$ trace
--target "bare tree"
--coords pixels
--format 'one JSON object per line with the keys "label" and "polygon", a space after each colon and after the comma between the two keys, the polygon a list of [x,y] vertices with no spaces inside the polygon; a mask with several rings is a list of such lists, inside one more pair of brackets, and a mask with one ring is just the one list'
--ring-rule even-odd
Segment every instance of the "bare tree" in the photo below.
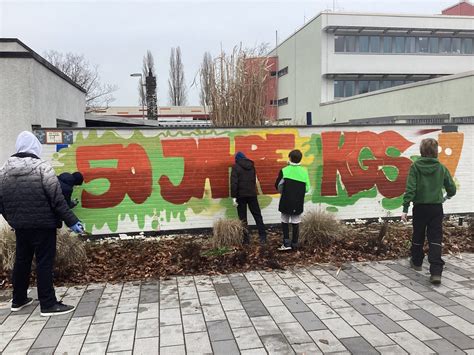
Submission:
{"label": "bare tree", "polygon": [[82,55],[71,53],[61,53],[54,50],[51,50],[44,53],[44,56],[49,62],[60,70],[70,78],[74,82],[86,90],[86,104],[87,110],[99,107],[107,107],[114,99],[112,93],[119,88],[115,85],[101,83],[98,69],[98,65],[91,65],[87,59]]}
{"label": "bare tree", "polygon": [[269,75],[269,70],[268,57],[258,55],[263,52],[258,49],[243,49],[240,47],[234,47],[232,54],[227,54],[222,51],[220,56],[214,59],[209,70],[210,85],[210,116],[215,126],[247,126],[264,125],[266,120],[264,115],[265,107],[265,88],[267,79]]}
{"label": "bare tree", "polygon": [[[149,75],[150,69],[152,74],[152,75],[156,77],[154,58],[151,52],[148,49],[147,54],[143,56],[142,72],[143,78],[145,78]],[[141,82],[138,83],[139,101],[139,105],[144,106],[146,106],[146,93],[145,86],[141,84],[143,83]]]}
{"label": "bare tree", "polygon": [[185,80],[184,75],[184,67],[182,63],[181,51],[179,46],[176,48],[172,48],[170,58],[170,74],[168,82],[169,84],[169,99],[170,105],[177,106],[181,106],[186,105],[187,100],[187,96]]}
{"label": "bare tree", "polygon": [[211,103],[211,88],[213,72],[213,62],[211,54],[209,52],[205,52],[203,58],[203,59],[199,73],[200,81],[200,99],[201,105],[205,107],[209,107]]}

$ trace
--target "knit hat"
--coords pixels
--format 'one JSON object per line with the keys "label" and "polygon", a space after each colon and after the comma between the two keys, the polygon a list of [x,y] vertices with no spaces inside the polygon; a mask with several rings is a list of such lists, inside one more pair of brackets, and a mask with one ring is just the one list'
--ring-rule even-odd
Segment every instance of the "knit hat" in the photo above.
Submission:
{"label": "knit hat", "polygon": [[84,180],[83,175],[79,172],[74,172],[72,175],[74,179],[74,184],[77,185],[82,185],[82,184]]}
{"label": "knit hat", "polygon": [[244,153],[239,151],[239,152],[236,153],[235,158],[236,163],[239,160],[246,158],[245,154]]}

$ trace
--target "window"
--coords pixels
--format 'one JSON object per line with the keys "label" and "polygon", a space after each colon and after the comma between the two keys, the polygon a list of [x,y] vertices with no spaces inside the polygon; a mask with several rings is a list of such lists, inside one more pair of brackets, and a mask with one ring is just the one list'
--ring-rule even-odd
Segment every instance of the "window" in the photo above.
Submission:
{"label": "window", "polygon": [[383,52],[386,53],[392,53],[392,37],[386,36],[388,37],[383,37]]}
{"label": "window", "polygon": [[404,45],[405,37],[395,37],[395,41],[394,45],[395,53],[404,53]]}
{"label": "window", "polygon": [[275,71],[271,71],[270,74],[271,77],[275,77],[277,74],[277,72]]}
{"label": "window", "polygon": [[471,38],[463,38],[462,41],[462,53],[465,54],[473,54],[473,39]]}
{"label": "window", "polygon": [[344,97],[349,97],[355,95],[355,81],[345,81],[344,88]]}
{"label": "window", "polygon": [[440,53],[449,53],[451,50],[451,38],[441,38],[440,41]]}
{"label": "window", "polygon": [[369,37],[367,36],[359,36],[358,39],[358,52],[365,52],[363,53],[369,52]]}
{"label": "window", "polygon": [[417,52],[422,53],[428,53],[428,37],[418,37],[417,46]]}
{"label": "window", "polygon": [[284,76],[284,75],[288,74],[288,67],[286,67],[282,68],[282,69],[278,71],[278,77]]}
{"label": "window", "polygon": [[434,37],[430,37],[429,40],[429,52],[432,53],[438,53],[439,51],[439,38]]}
{"label": "window", "polygon": [[380,48],[380,37],[378,36],[370,36],[370,52],[375,53],[377,53],[381,51]]}
{"label": "window", "polygon": [[288,97],[280,99],[278,101],[278,106],[280,106],[288,104]]}
{"label": "window", "polygon": [[273,106],[277,106],[278,104],[278,100],[270,100],[270,105]]}
{"label": "window", "polygon": [[337,98],[344,97],[344,81],[338,80],[336,81],[334,81],[334,97]]}
{"label": "window", "polygon": [[391,87],[392,86],[392,82],[389,80],[383,80],[381,83],[380,89],[386,89]]}
{"label": "window", "polygon": [[415,53],[416,51],[415,41],[415,37],[406,37],[405,40],[405,53]]}
{"label": "window", "polygon": [[358,94],[362,94],[370,92],[369,91],[369,82],[367,81],[359,81],[358,84]]}
{"label": "window", "polygon": [[344,41],[345,45],[345,52],[355,52],[356,37],[354,36],[347,36],[343,37],[346,39]]}
{"label": "window", "polygon": [[379,88],[380,82],[378,81],[369,81],[369,92],[375,91],[380,89]]}
{"label": "window", "polygon": [[344,52],[344,36],[335,36],[335,52]]}
{"label": "window", "polygon": [[451,52],[455,54],[460,54],[461,52],[461,38],[452,38],[451,43]]}
{"label": "window", "polygon": [[397,81],[393,81],[392,86],[396,86],[403,85],[405,82],[402,80],[395,80]]}

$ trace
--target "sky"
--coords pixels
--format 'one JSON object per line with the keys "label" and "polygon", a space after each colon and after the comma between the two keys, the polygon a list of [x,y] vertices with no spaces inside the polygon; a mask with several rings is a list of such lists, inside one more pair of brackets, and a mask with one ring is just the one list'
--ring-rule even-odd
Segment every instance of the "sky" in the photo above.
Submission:
{"label": "sky", "polygon": [[130,73],[141,72],[142,59],[148,49],[154,54],[158,87],[158,105],[169,105],[168,94],[169,56],[172,47],[181,46],[186,81],[188,86],[188,105],[199,105],[199,85],[192,85],[196,78],[204,52],[210,51],[213,56],[219,55],[221,48],[227,52],[240,43],[245,48],[267,42],[273,49],[277,30],[280,43],[312,17],[325,10],[365,12],[428,14],[439,14],[441,10],[455,4],[458,0],[315,0],[311,1],[235,0],[206,1],[198,0],[112,1],[108,0],[90,1],[44,1],[0,0],[0,37],[18,38],[40,55],[49,50],[83,54],[91,64],[98,65],[102,82],[117,85],[118,89],[114,94],[115,100],[111,106],[138,106],[137,78],[130,77]]}

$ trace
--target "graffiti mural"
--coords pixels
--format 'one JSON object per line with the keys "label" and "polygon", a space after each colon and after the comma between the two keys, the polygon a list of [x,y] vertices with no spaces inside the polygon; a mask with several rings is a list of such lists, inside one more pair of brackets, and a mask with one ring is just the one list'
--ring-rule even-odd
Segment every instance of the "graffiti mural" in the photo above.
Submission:
{"label": "graffiti mural", "polygon": [[[473,158],[463,150],[465,133],[472,137],[472,126],[461,126],[459,132],[443,133],[440,126],[429,130],[420,130],[415,127],[366,127],[362,130],[353,128],[291,128],[176,130],[74,130],[74,141],[57,152],[54,146],[45,146],[58,174],[64,171],[81,171],[85,179],[84,185],[74,193],[81,202],[76,211],[89,232],[100,233],[209,227],[216,218],[223,216],[233,217],[237,215],[230,197],[229,179],[234,153],[241,151],[254,161],[257,171],[259,198],[266,223],[278,223],[277,205],[279,196],[273,185],[279,171],[287,162],[287,154],[293,149],[300,149],[304,154],[302,164],[309,169],[312,188],[306,199],[306,208],[319,207],[335,213],[341,218],[379,217],[400,209],[407,175],[412,161],[417,159],[419,142],[426,137],[438,138],[440,145],[440,159],[448,168],[455,178],[462,191],[472,190],[472,181],[457,173]],[[455,210],[467,209],[460,202]]]}

